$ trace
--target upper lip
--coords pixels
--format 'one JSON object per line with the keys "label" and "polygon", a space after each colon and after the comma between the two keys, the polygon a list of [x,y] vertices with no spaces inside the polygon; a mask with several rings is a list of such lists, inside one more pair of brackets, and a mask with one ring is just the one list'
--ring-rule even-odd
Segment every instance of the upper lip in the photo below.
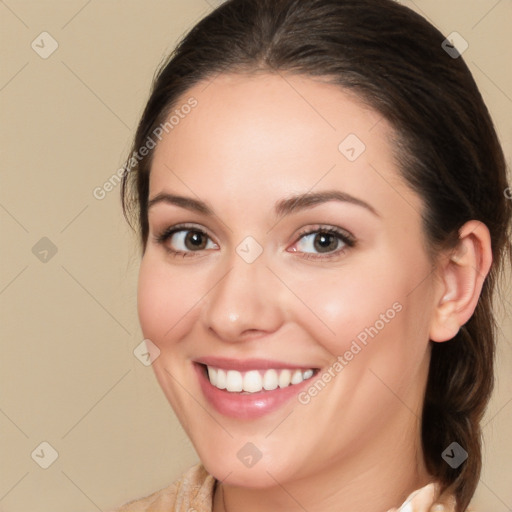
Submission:
{"label": "upper lip", "polygon": [[292,364],[280,361],[265,359],[236,359],[219,357],[215,357],[201,357],[193,360],[194,362],[200,364],[222,369],[229,370],[246,371],[262,369],[313,369],[316,367],[312,366],[299,364]]}

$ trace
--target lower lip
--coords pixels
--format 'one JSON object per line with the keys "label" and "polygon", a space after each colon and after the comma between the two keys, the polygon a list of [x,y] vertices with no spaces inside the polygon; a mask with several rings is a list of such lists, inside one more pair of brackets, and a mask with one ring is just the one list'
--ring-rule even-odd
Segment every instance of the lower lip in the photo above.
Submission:
{"label": "lower lip", "polygon": [[276,410],[298,394],[304,388],[310,384],[311,378],[306,380],[301,383],[273,390],[247,394],[233,393],[221,390],[211,384],[206,374],[203,366],[199,364],[194,364],[199,380],[202,391],[209,403],[220,413],[226,416],[239,419],[256,419],[272,412]]}

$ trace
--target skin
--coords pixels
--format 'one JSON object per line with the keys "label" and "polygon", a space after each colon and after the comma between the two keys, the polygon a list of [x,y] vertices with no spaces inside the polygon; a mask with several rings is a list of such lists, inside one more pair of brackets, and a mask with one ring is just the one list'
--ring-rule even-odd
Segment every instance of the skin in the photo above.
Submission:
{"label": "skin", "polygon": [[[420,441],[420,420],[432,342],[451,338],[473,311],[490,256],[485,250],[486,228],[477,225],[467,231],[465,250],[457,263],[442,254],[434,267],[427,255],[421,217],[422,201],[402,180],[393,157],[392,129],[381,116],[338,87],[301,76],[225,74],[189,89],[177,106],[194,96],[199,105],[166,135],[155,149],[151,170],[149,199],[164,191],[205,201],[214,212],[212,217],[171,204],[157,203],[148,211],[150,234],[140,269],[138,295],[139,318],[143,332],[161,351],[153,365],[158,381],[209,472],[222,481],[214,501],[214,511],[229,510],[283,510],[383,512],[400,505],[410,493],[432,481],[425,468]],[[234,419],[219,414],[203,397],[192,361],[203,356],[274,359],[303,367],[328,369],[366,327],[372,326],[397,302],[402,308],[307,406],[293,399],[270,414],[255,420]],[[326,190],[339,190],[367,203],[376,212],[349,202],[330,201],[281,217],[274,213],[274,204],[293,195]],[[352,248],[334,240],[329,258],[314,248],[315,234],[299,240],[300,230],[320,230],[318,225],[346,229],[357,241]],[[206,233],[207,246],[199,252],[177,235],[160,245],[154,238],[167,227],[186,222]],[[357,134],[367,149],[352,163],[337,148],[348,134]],[[263,253],[250,265],[236,253],[236,247],[249,235],[263,248]],[[261,460],[250,469],[241,463],[236,453],[249,441],[263,454]],[[165,248],[188,251],[186,257],[170,255]]]}

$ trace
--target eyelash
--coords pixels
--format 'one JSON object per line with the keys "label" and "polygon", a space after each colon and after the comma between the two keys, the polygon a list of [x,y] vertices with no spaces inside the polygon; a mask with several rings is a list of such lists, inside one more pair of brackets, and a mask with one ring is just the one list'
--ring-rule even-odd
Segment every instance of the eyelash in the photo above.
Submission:
{"label": "eyelash", "polygon": [[[353,248],[356,244],[355,237],[347,231],[335,227],[318,225],[315,229],[305,229],[299,233],[296,243],[306,236],[317,233],[321,233],[333,235],[345,245],[341,248],[329,253],[321,254],[323,253],[303,253],[296,251],[304,259],[313,260],[317,259],[326,260],[337,257],[346,252],[347,248]],[[165,229],[161,232],[153,237],[154,241],[158,244],[164,246],[165,250],[173,257],[183,256],[184,257],[193,257],[195,252],[200,252],[205,249],[197,251],[180,251],[169,248],[165,243],[173,234],[183,231],[189,231],[198,233],[211,239],[207,233],[195,226],[184,224],[179,224]]]}

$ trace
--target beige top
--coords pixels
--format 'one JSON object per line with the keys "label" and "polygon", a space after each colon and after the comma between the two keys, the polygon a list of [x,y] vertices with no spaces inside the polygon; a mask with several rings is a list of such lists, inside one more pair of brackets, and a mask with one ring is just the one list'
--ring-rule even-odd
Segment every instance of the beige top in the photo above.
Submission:
{"label": "beige top", "polygon": [[[119,508],[111,512],[212,512],[213,508],[213,498],[216,485],[216,481],[214,477],[208,473],[202,464],[197,464],[185,472],[180,479],[167,487],[144,498],[132,501]],[[468,508],[467,512],[473,511],[473,508]]]}
{"label": "beige top", "polygon": [[212,512],[213,506],[213,497],[216,481],[214,477],[208,473],[202,464],[197,464],[185,472],[180,479],[167,487],[144,498],[130,502],[113,512]]}

